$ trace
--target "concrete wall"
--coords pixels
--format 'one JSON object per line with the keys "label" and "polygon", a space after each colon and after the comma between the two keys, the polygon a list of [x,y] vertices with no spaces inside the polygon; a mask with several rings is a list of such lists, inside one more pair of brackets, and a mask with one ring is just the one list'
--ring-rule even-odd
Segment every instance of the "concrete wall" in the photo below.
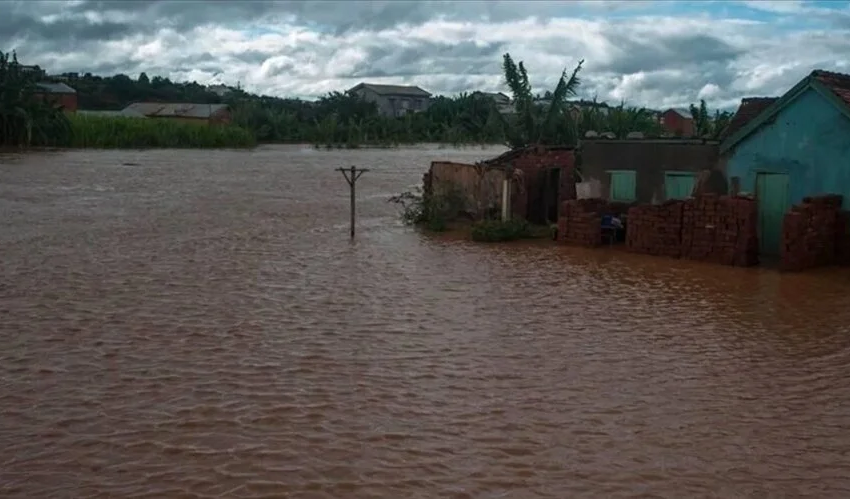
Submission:
{"label": "concrete wall", "polygon": [[[417,97],[402,95],[380,95],[365,86],[353,92],[366,101],[376,103],[379,113],[384,116],[402,116],[407,112],[419,112],[427,110],[430,103],[430,99],[426,97]],[[407,108],[404,107],[404,103],[407,103]]]}
{"label": "concrete wall", "polygon": [[[665,191],[664,184],[666,171],[685,171],[698,173],[704,170],[722,169],[722,165],[718,162],[718,143],[704,143],[700,140],[671,139],[595,140],[582,139],[581,144],[581,171],[585,181],[595,179],[601,182],[603,196],[607,198],[610,188],[610,170],[628,170],[636,172],[636,201],[640,203],[660,202],[665,200]],[[715,185],[711,192],[726,194],[724,186]]]}
{"label": "concrete wall", "polygon": [[776,115],[772,121],[766,124],[736,145],[728,154],[727,173],[729,177],[740,177],[742,192],[754,193],[757,172],[784,173],[789,175],[790,203],[795,204],[801,203],[804,197],[836,193],[844,196],[843,209],[850,209],[850,120],[828,100],[812,88],[802,94]]}

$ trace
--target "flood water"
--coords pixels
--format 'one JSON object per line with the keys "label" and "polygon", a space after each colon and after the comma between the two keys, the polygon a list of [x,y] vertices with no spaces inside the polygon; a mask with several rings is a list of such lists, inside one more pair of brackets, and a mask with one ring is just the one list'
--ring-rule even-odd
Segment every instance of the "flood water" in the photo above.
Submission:
{"label": "flood water", "polygon": [[[318,151],[290,145],[251,151],[82,151],[0,156],[0,340],[0,498],[150,497],[435,498],[718,497],[850,498],[850,272],[832,269],[793,275],[543,244],[478,245],[453,237],[424,235],[401,225],[386,198],[418,182],[431,159],[477,160],[502,150],[417,148],[382,151]],[[358,237],[349,243],[347,183],[335,168],[354,164],[372,169],[358,182]]]}

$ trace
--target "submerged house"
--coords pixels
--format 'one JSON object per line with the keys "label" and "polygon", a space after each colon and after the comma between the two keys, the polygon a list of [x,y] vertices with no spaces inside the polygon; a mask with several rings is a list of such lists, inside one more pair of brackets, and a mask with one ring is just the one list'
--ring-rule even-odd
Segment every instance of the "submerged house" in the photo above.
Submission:
{"label": "submerged house", "polygon": [[557,220],[559,207],[563,201],[575,198],[575,149],[569,146],[532,146],[511,150],[491,159],[472,164],[437,161],[433,162],[426,177],[426,190],[433,192],[445,192],[450,189],[459,189],[465,199],[466,211],[477,217],[502,209],[503,181],[508,179],[510,186],[509,211],[512,217],[524,219],[536,224],[553,223]]}
{"label": "submerged house", "polygon": [[844,196],[843,209],[850,208],[850,75],[815,70],[781,97],[774,100],[744,100],[730,126],[730,131],[720,145],[721,159],[733,184],[739,184],[741,192],[755,195],[758,205],[758,219],[761,253],[767,255],[779,255],[782,242],[783,217],[792,205],[800,203],[804,197],[825,194],[840,194]]}

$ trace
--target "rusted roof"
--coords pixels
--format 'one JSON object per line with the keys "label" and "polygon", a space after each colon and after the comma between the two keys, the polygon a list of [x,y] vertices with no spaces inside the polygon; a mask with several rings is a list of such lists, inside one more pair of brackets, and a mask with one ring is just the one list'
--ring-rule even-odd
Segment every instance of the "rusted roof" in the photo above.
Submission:
{"label": "rusted roof", "polygon": [[366,88],[374,92],[379,95],[398,95],[416,97],[430,97],[432,94],[417,86],[392,85],[361,83],[349,90],[350,93],[361,88]]}
{"label": "rusted roof", "polygon": [[742,128],[753,119],[759,115],[763,111],[772,104],[778,100],[778,97],[752,97],[752,98],[743,98],[738,109],[728,125],[721,133],[720,138],[722,140],[730,136]]}
{"label": "rusted roof", "polygon": [[124,111],[128,112],[132,111],[148,117],[175,117],[198,118],[206,119],[218,112],[227,108],[227,104],[204,104],[182,103],[147,103],[143,102],[130,104]]}
{"label": "rusted roof", "polygon": [[842,100],[846,105],[850,106],[850,75],[820,70],[815,70],[811,73],[811,77],[816,80]]}
{"label": "rusted roof", "polygon": [[721,146],[721,153],[725,153],[791,103],[800,95],[809,89],[814,89],[826,97],[847,116],[850,117],[850,75],[820,70],[814,70],[778,99],[765,105],[761,110],[753,114],[749,114],[750,118],[742,123],[738,129],[727,132]]}
{"label": "rusted roof", "polygon": [[63,83],[58,83],[42,82],[35,84],[39,89],[47,93],[58,94],[76,94],[76,90],[69,86]]}

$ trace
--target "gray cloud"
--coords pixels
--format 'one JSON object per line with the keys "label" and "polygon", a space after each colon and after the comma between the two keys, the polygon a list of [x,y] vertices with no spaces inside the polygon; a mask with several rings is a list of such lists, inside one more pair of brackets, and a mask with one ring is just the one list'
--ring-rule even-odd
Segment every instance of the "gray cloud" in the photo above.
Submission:
{"label": "gray cloud", "polygon": [[[211,5],[193,1],[115,0],[64,3],[52,1],[0,2],[0,48],[16,48],[21,59],[57,71],[159,75],[208,82],[242,83],[249,90],[304,97],[349,87],[362,80],[419,84],[435,93],[504,89],[501,79],[501,56],[505,51],[525,60],[538,91],[551,89],[564,66],[570,70],[579,58],[587,59],[581,95],[658,107],[693,102],[708,84],[714,101],[728,104],[745,95],[776,95],[814,68],[850,69],[850,11],[828,11],[814,7],[762,2],[755,5],[762,10],[772,9],[773,25],[706,15],[664,14],[667,2],[532,2],[472,1],[459,3],[440,1],[218,1]],[[808,15],[803,22],[797,20],[801,12]]]}

